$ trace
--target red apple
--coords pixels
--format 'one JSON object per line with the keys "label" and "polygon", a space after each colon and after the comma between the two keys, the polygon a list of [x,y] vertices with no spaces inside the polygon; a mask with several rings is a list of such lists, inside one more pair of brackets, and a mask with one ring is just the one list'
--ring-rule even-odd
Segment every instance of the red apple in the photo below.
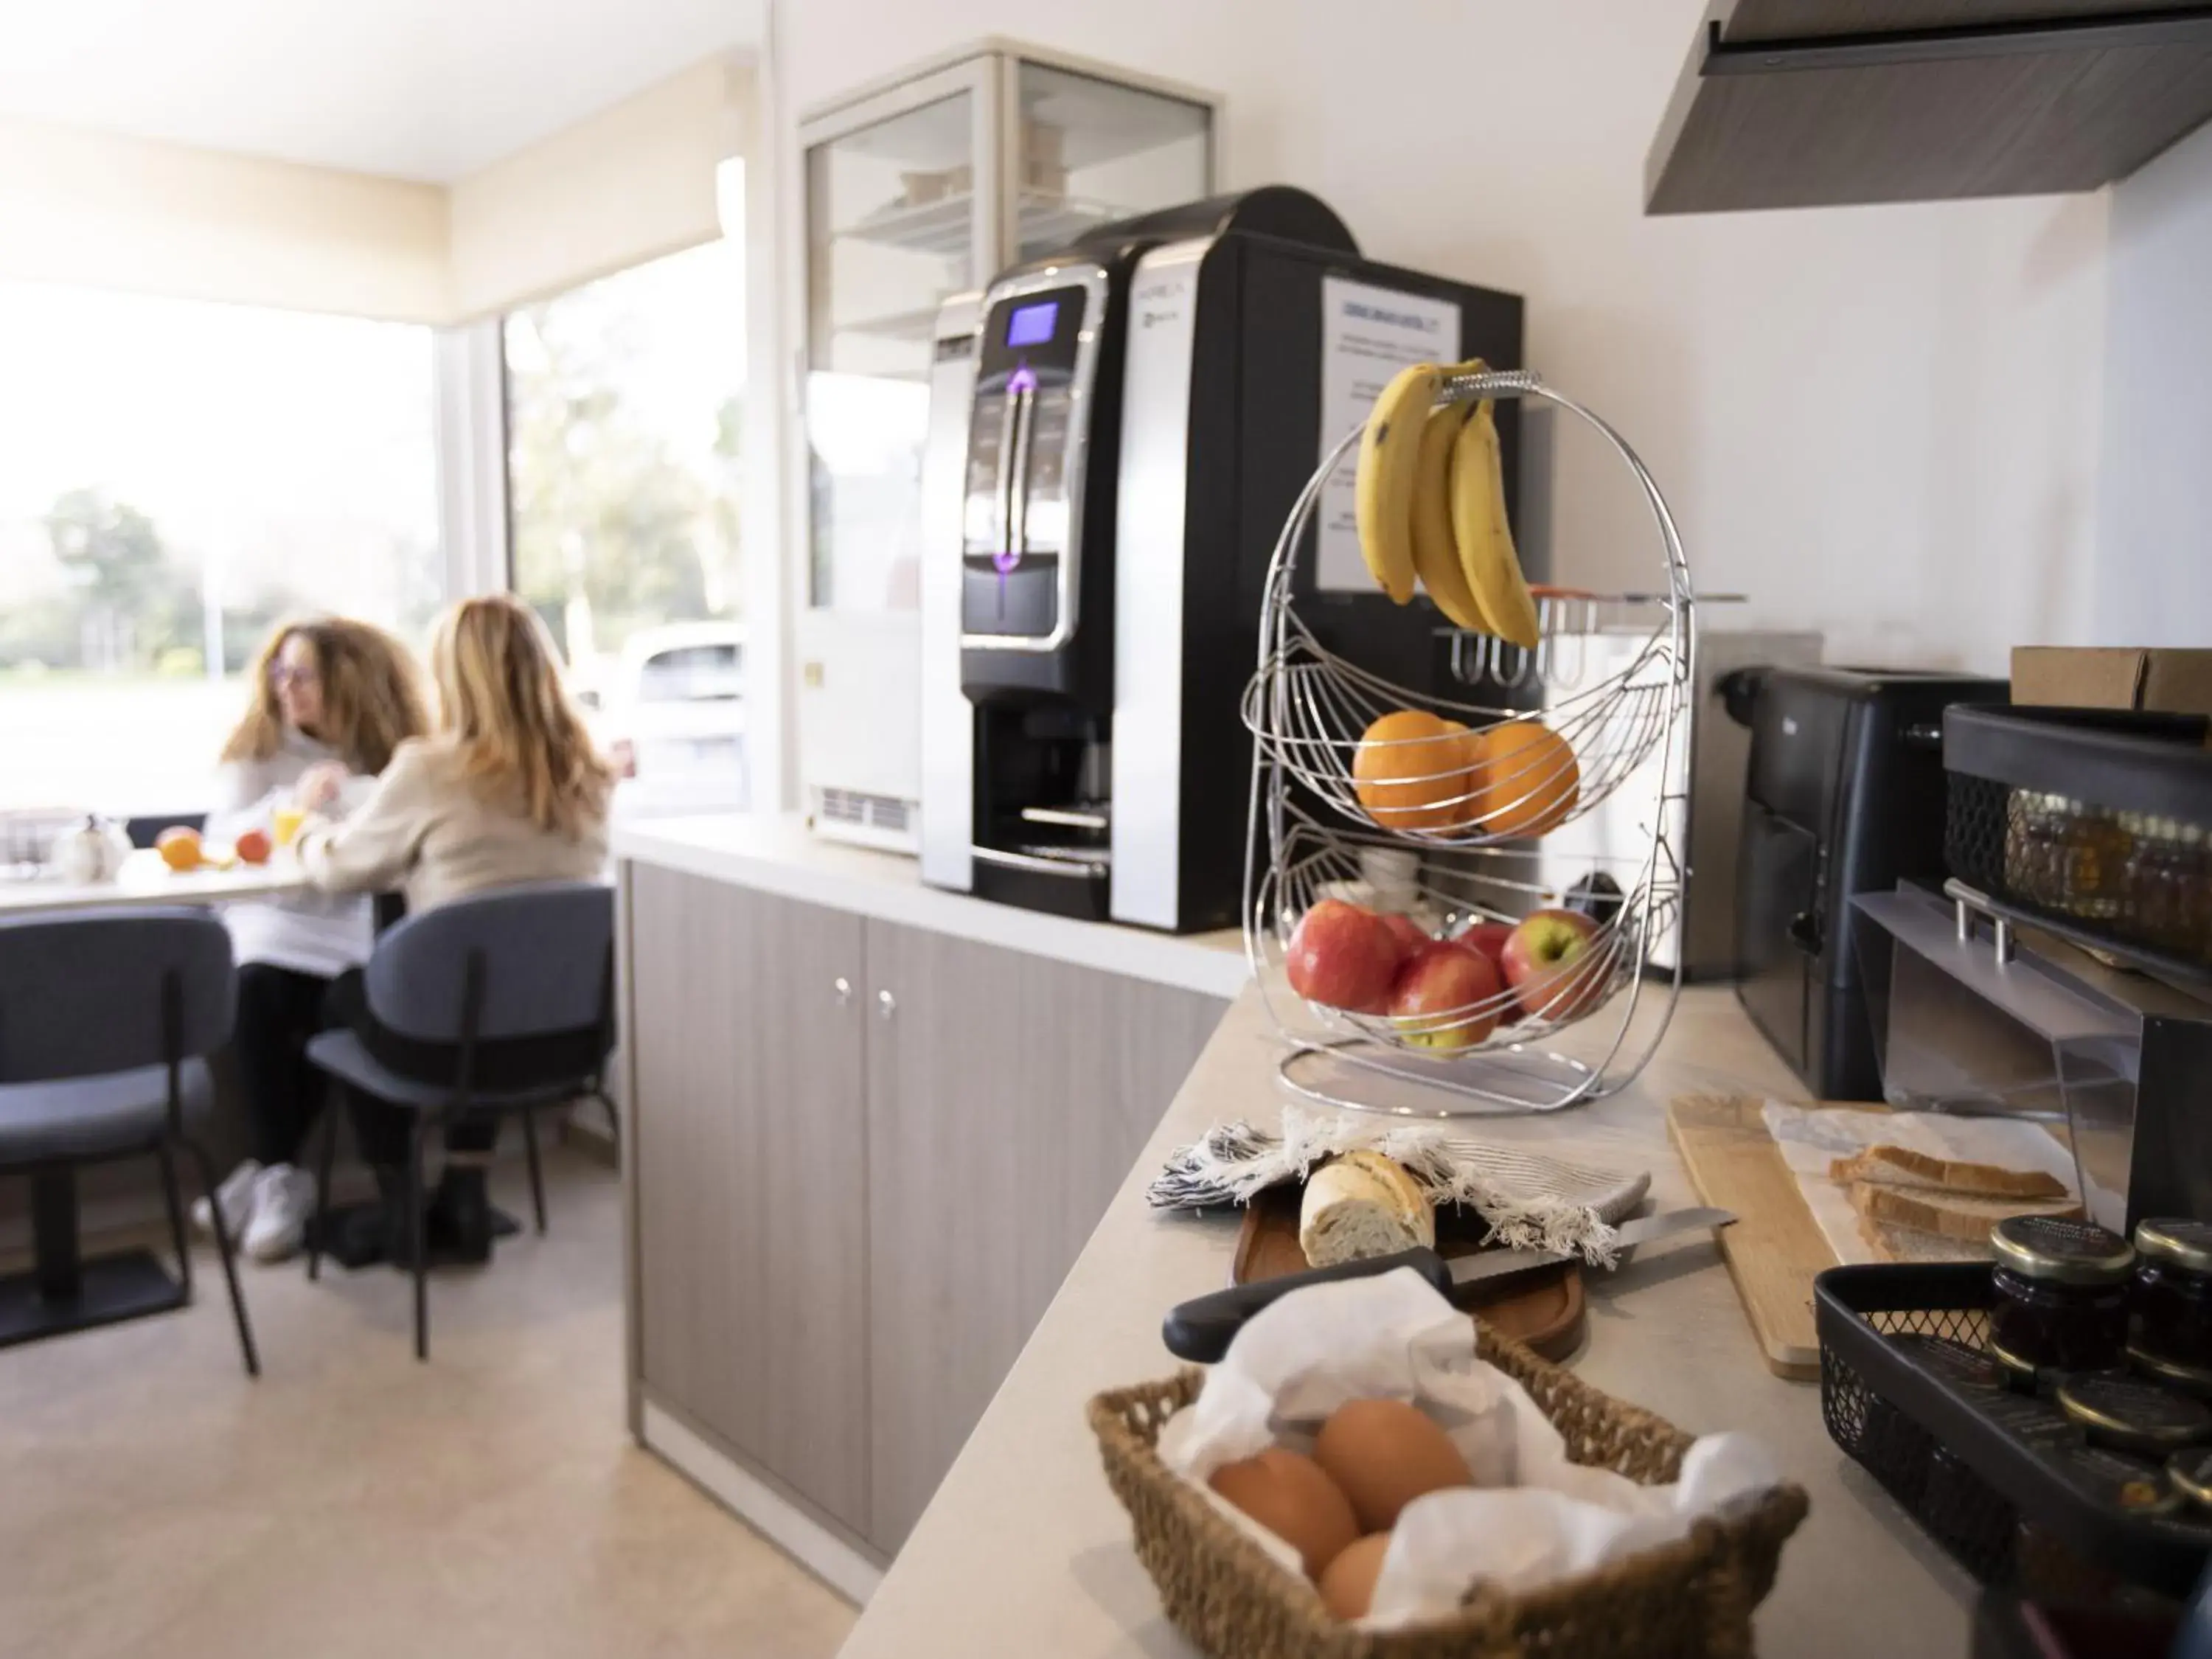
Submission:
{"label": "red apple", "polygon": [[1498,1025],[1498,1002],[1505,987],[1496,968],[1482,954],[1452,942],[1433,942],[1414,956],[1401,970],[1391,997],[1389,1011],[1400,1036],[1411,1045],[1442,1051],[1453,1051],[1477,1045],[1489,1036]]}
{"label": "red apple", "polygon": [[1293,932],[1285,953],[1285,966],[1291,989],[1309,1000],[1351,1012],[1380,1013],[1386,1012],[1401,957],[1399,938],[1381,917],[1346,901],[1328,897],[1306,910]]}
{"label": "red apple", "polygon": [[1599,927],[1590,917],[1564,909],[1547,908],[1533,913],[1515,928],[1503,951],[1502,965],[1506,981],[1514,989],[1521,1009],[1530,1016],[1562,1022],[1583,1014],[1602,1000],[1609,979],[1604,954],[1595,950],[1592,943]]}
{"label": "red apple", "polygon": [[266,863],[271,854],[272,845],[269,833],[257,828],[246,830],[236,838],[234,850],[237,857],[243,863],[258,866]]}
{"label": "red apple", "polygon": [[1397,941],[1401,962],[1407,961],[1432,943],[1431,936],[1412,918],[1400,913],[1382,913],[1381,919]]}
{"label": "red apple", "polygon": [[1502,960],[1506,944],[1515,932],[1515,924],[1503,921],[1480,921],[1474,923],[1455,937],[1454,942],[1483,955],[1503,971]]}

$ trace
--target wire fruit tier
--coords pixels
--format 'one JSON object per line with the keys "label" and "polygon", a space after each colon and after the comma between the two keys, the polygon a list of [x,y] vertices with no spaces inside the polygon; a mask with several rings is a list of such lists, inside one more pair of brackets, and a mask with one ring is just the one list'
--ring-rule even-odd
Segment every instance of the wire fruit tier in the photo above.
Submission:
{"label": "wire fruit tier", "polygon": [[[1439,403],[1503,398],[1539,398],[1576,416],[1608,441],[1641,485],[1662,540],[1663,586],[1653,593],[1609,598],[1552,592],[1539,601],[1540,637],[1533,649],[1470,634],[1453,638],[1454,678],[1542,694],[1536,711],[1413,691],[1329,651],[1302,622],[1291,600],[1292,566],[1325,484],[1361,439],[1356,428],[1326,456],[1294,504],[1273,553],[1263,603],[1258,667],[1243,697],[1243,717],[1255,742],[1244,885],[1246,947],[1275,1028],[1289,1047],[1280,1072],[1292,1091],[1323,1104],[1413,1116],[1551,1110],[1617,1092],[1640,1072],[1662,1036],[1680,990],[1680,951],[1663,977],[1644,972],[1653,945],[1680,922],[1684,775],[1693,714],[1694,595],[1678,533],[1656,482],[1626,441],[1598,416],[1524,372],[1448,375]],[[1399,886],[1397,906],[1427,912],[1447,939],[1486,922],[1512,922],[1564,899],[1540,842],[1607,804],[1637,826],[1628,849],[1574,860],[1577,877],[1608,877],[1618,897],[1583,902],[1597,924],[1579,957],[1542,979],[1526,1006],[1514,988],[1454,1008],[1400,1016],[1351,1012],[1293,997],[1279,973],[1292,929],[1309,907],[1361,883],[1377,860],[1419,869]],[[1650,623],[1615,669],[1583,683],[1600,611],[1625,605]],[[1409,735],[1370,735],[1376,722],[1397,714]]]}

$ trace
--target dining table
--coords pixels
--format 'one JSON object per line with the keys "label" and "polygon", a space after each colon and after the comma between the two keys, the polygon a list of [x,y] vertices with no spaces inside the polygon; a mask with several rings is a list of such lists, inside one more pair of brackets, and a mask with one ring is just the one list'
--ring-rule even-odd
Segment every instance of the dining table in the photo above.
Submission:
{"label": "dining table", "polygon": [[68,881],[46,873],[0,878],[0,919],[39,911],[85,911],[153,905],[209,905],[278,896],[299,890],[307,884],[304,872],[289,849],[279,848],[261,865],[235,860],[224,866],[208,865],[184,872],[170,868],[158,851],[141,848],[128,854],[114,878],[94,882]]}
{"label": "dining table", "polygon": [[[82,1250],[77,1183],[74,1165],[36,1167],[29,1175],[33,1263],[26,1272],[0,1276],[0,1347],[167,1310],[184,1304],[190,1291],[149,1249],[131,1249],[88,1258]],[[305,874],[288,848],[280,848],[262,865],[239,860],[181,872],[170,867],[157,851],[145,848],[128,854],[113,879],[76,883],[45,874],[0,878],[0,922],[136,908],[179,905],[202,907],[282,897],[306,887]]]}

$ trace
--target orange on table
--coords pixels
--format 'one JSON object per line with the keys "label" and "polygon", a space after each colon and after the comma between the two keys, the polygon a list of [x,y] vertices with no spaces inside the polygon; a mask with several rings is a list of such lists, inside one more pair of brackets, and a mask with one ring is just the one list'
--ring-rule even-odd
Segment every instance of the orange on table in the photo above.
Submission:
{"label": "orange on table", "polygon": [[1474,806],[1480,828],[1492,834],[1528,836],[1543,835],[1566,820],[1579,802],[1579,767],[1571,744],[1534,718],[1504,721],[1474,734],[1473,742],[1480,769],[1481,787]]}
{"label": "orange on table", "polygon": [[198,868],[204,861],[203,842],[199,832],[187,826],[173,826],[161,832],[155,842],[156,850],[167,866],[173,871],[185,872]]}
{"label": "orange on table", "polygon": [[1478,787],[1476,737],[1464,726],[1422,710],[1405,709],[1383,715],[1368,726],[1355,752],[1352,769],[1355,793],[1361,805],[1380,827],[1393,830],[1451,830],[1467,823]]}

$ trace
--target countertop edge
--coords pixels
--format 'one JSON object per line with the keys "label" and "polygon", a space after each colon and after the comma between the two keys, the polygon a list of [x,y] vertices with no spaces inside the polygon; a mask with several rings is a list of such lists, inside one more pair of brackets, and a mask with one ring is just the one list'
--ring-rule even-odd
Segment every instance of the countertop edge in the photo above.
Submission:
{"label": "countertop edge", "polygon": [[1229,1000],[1238,995],[1251,978],[1242,948],[1226,948],[1223,934],[1179,936],[1031,911],[924,885],[910,859],[815,842],[794,820],[679,819],[617,825],[613,856],[926,930]]}

